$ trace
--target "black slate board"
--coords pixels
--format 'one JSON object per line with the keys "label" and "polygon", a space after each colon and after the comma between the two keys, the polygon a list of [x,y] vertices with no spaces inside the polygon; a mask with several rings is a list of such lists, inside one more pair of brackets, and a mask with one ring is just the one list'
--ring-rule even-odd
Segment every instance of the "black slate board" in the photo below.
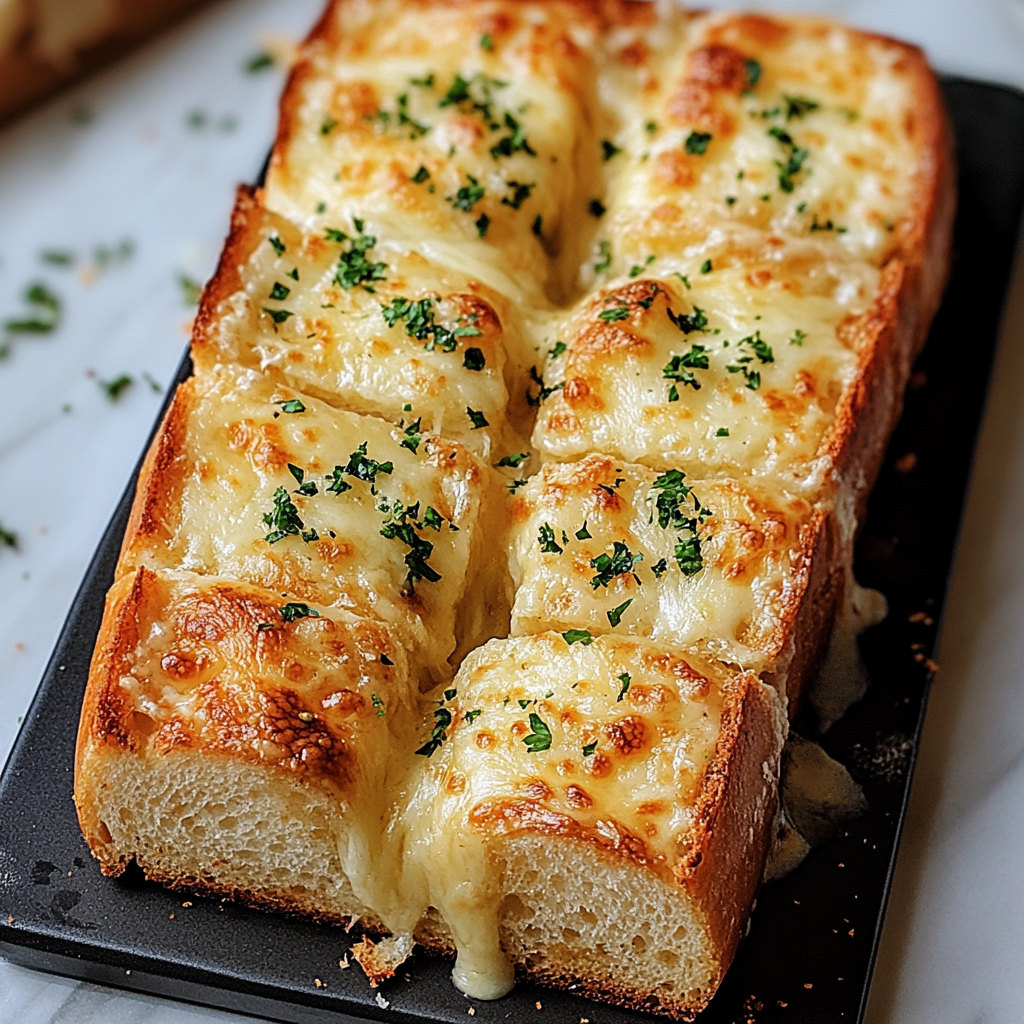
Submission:
{"label": "black slate board", "polygon": [[[960,196],[953,278],[917,370],[928,382],[910,390],[857,547],[857,579],[889,597],[889,618],[862,638],[861,648],[872,682],[866,697],[821,739],[826,751],[848,766],[868,797],[871,809],[840,837],[815,850],[794,874],[764,888],[736,961],[700,1024],[854,1024],[863,1016],[928,689],[927,665],[941,609],[1024,200],[1024,95],[999,87],[950,78],[943,83],[958,137]],[[289,1022],[336,1024],[364,1019],[420,1024],[465,1021],[473,1004],[476,1021],[533,1020],[574,1024],[583,1016],[599,1024],[636,1024],[652,1018],[591,1003],[570,995],[521,985],[501,1002],[472,1004],[454,989],[444,960],[420,956],[380,992],[390,1005],[380,1007],[359,968],[341,971],[337,963],[356,935],[197,897],[191,904],[129,871],[121,880],[103,879],[81,836],[71,801],[75,736],[88,665],[134,489],[134,477],[91,564],[0,782],[0,954],[19,965]],[[893,462],[910,451],[919,457],[913,472],[898,473]],[[925,612],[930,621],[908,622],[914,612]]]}

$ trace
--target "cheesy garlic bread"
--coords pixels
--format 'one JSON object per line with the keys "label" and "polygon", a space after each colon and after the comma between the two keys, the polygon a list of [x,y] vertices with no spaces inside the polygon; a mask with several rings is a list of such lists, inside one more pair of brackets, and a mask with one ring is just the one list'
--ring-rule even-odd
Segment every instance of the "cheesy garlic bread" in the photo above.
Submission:
{"label": "cheesy garlic bread", "polygon": [[146,460],[91,670],[79,737],[75,795],[83,830],[105,873],[118,874],[134,858],[151,879],[364,929],[357,955],[374,985],[391,975],[415,945],[457,955],[453,979],[468,996],[498,999],[519,976],[688,1021],[708,1004],[734,955],[762,875],[774,818],[786,728],[824,652],[837,611],[853,593],[852,541],[946,276],[955,196],[948,132],[938,87],[920,52],[906,45],[810,18],[690,14],[671,4],[608,0],[332,0],[292,70],[265,187],[241,189],[220,266],[205,291],[193,334],[194,377],[181,386]]}

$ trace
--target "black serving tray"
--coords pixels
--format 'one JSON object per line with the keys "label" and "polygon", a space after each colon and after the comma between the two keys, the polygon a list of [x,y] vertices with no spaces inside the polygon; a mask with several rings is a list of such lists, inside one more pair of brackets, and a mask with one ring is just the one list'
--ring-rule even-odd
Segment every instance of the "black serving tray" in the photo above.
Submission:
{"label": "black serving tray", "polygon": [[[960,198],[952,279],[912,385],[857,546],[857,579],[888,596],[890,616],[862,638],[861,648],[872,682],[865,698],[820,740],[864,788],[871,808],[838,838],[815,850],[795,873],[763,889],[735,963],[700,1024],[853,1024],[862,1018],[891,879],[930,678],[928,662],[942,605],[1024,200],[1024,94],[975,82],[947,78],[944,87],[958,139]],[[196,897],[183,907],[183,898],[144,880],[134,868],[118,881],[102,877],[80,833],[72,802],[74,748],[81,696],[135,485],[133,477],[83,582],[0,782],[0,954],[18,965],[289,1022],[333,1024],[369,1019],[419,1024],[465,1021],[472,1006],[476,1022],[533,1020],[575,1024],[584,1016],[598,1024],[625,1024],[652,1019],[525,984],[497,1003],[470,1002],[450,985],[448,961],[419,955],[393,980],[374,993],[359,968],[341,970],[338,963],[358,934]],[[909,452],[918,456],[915,469],[900,473],[894,463]],[[179,378],[191,373],[186,359]]]}

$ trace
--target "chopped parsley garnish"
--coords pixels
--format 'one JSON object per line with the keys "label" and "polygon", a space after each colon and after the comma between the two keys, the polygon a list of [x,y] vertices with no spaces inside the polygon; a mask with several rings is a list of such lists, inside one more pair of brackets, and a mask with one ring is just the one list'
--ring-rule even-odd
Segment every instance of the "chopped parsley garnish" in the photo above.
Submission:
{"label": "chopped parsley garnish", "polygon": [[591,539],[592,537],[588,529],[588,523],[586,520],[579,530],[575,532],[575,537],[579,540]]}
{"label": "chopped parsley garnish", "polygon": [[278,235],[271,235],[268,239],[269,244],[272,246],[278,256],[283,255],[287,248]]}
{"label": "chopped parsley garnish", "polygon": [[452,204],[454,208],[466,212],[470,212],[475,204],[484,196],[485,190],[474,176],[467,174],[468,184],[461,187],[453,195],[446,197],[448,202]]}
{"label": "chopped parsley garnish", "polygon": [[401,446],[406,448],[415,454],[422,440],[421,429],[421,417],[404,429],[404,438],[400,443]]}
{"label": "chopped parsley garnish", "polygon": [[598,571],[590,582],[594,590],[603,587],[607,588],[612,581],[619,576],[632,573],[635,565],[643,559],[642,553],[633,554],[625,543],[621,541],[614,541],[612,554],[602,553],[595,558],[590,560],[590,566]]}
{"label": "chopped parsley garnish", "polygon": [[553,529],[546,521],[540,526],[538,536],[538,543],[542,553],[562,554],[563,549],[556,541]]}
{"label": "chopped parsley garnish", "polygon": [[773,126],[768,129],[768,134],[778,140],[780,144],[788,149],[788,158],[786,162],[775,161],[778,172],[779,187],[783,191],[789,193],[793,192],[795,187],[793,177],[801,171],[809,155],[809,150],[798,146],[790,134],[779,126]]}
{"label": "chopped parsley garnish", "polygon": [[656,256],[652,254],[648,256],[643,264],[633,265],[629,272],[629,277],[634,278],[638,276],[643,272],[645,268],[655,261]]}
{"label": "chopped parsley garnish", "polygon": [[529,719],[532,731],[523,738],[523,742],[531,753],[537,753],[550,749],[552,741],[552,735],[549,728],[536,713],[530,712]]}
{"label": "chopped parsley garnish", "polygon": [[473,429],[481,429],[490,425],[482,412],[467,407],[466,412],[473,426]]}
{"label": "chopped parsley garnish", "polygon": [[531,231],[537,238],[542,239],[543,237],[542,233],[543,227],[543,216],[539,213],[535,218],[531,227]]}
{"label": "chopped parsley garnish", "polygon": [[373,706],[376,710],[377,716],[382,718],[386,716],[386,708],[382,699],[375,693],[371,693],[371,701]]}
{"label": "chopped parsley garnish", "polygon": [[510,112],[506,111],[504,115],[504,126],[508,129],[509,134],[501,138],[490,149],[491,156],[496,160],[502,157],[509,157],[518,152],[524,152],[531,156],[537,155],[527,140],[522,126]]}
{"label": "chopped parsley garnish", "polygon": [[511,481],[508,487],[509,492],[513,494],[521,487],[527,484],[529,480],[523,479]]}
{"label": "chopped parsley garnish", "polygon": [[433,551],[433,544],[419,536],[416,530],[423,525],[416,521],[419,511],[419,503],[408,507],[396,500],[391,508],[385,500],[379,507],[391,514],[381,527],[380,534],[387,539],[396,539],[406,544],[410,549],[405,556],[405,561],[408,571],[402,594],[408,597],[414,595],[416,582],[422,579],[432,582],[438,582],[442,577],[427,562]]}
{"label": "chopped parsley garnish", "polygon": [[316,495],[318,491],[315,483],[311,481],[304,483],[304,470],[294,464],[288,463],[287,468],[300,486],[295,492],[307,497]]}
{"label": "chopped parsley garnish", "polygon": [[56,329],[61,320],[61,300],[42,283],[34,283],[27,288],[23,297],[29,308],[28,312],[24,317],[7,320],[4,324],[4,330],[13,334],[46,334]]}
{"label": "chopped parsley garnish", "polygon": [[249,74],[255,74],[273,66],[275,62],[271,54],[265,51],[261,51],[251,56],[245,64],[245,71]]}
{"label": "chopped parsley garnish", "polygon": [[311,617],[315,618],[320,616],[319,612],[311,607],[307,604],[299,602],[289,602],[279,609],[283,622],[290,623],[303,618]]}
{"label": "chopped parsley garnish", "polygon": [[699,132],[692,129],[685,142],[685,150],[687,154],[694,155],[704,155],[710,142],[713,137],[711,133]]}
{"label": "chopped parsley garnish", "polygon": [[480,47],[485,50],[490,52],[494,50],[494,44],[490,33],[486,33],[481,36],[479,43]]}
{"label": "chopped parsley garnish", "polygon": [[601,143],[603,158],[605,162],[610,161],[613,157],[622,152],[622,149],[607,139],[602,139]]}
{"label": "chopped parsley garnish", "polygon": [[706,259],[702,264],[700,268],[700,273],[705,274],[710,273],[713,269],[712,259]]}
{"label": "chopped parsley garnish", "polygon": [[435,76],[432,71],[422,78],[409,78],[409,84],[416,86],[427,88],[432,88],[435,83]]}
{"label": "chopped parsley garnish", "polygon": [[409,115],[408,108],[408,94],[404,93],[397,96],[395,113],[380,109],[376,115],[367,115],[367,120],[375,120],[385,132],[394,123],[398,128],[407,130],[409,139],[414,140],[421,137],[430,131],[430,126],[416,120]]}
{"label": "chopped parsley garnish", "polygon": [[427,181],[431,177],[430,173],[425,166],[421,165],[415,174],[409,179],[414,183],[421,184]]}
{"label": "chopped parsley garnish", "polygon": [[684,314],[676,315],[670,306],[667,310],[668,317],[675,326],[679,328],[682,333],[689,334],[696,331],[705,332],[708,325],[708,319],[703,309],[694,304],[692,314]]}
{"label": "chopped parsley garnish", "polygon": [[501,200],[501,204],[509,206],[514,210],[518,210],[526,200],[531,196],[532,190],[536,187],[535,183],[520,183],[516,181],[508,181],[506,186],[514,191],[511,197],[506,196]]}
{"label": "chopped parsley garnish", "polygon": [[446,737],[446,732],[452,721],[452,714],[447,708],[439,707],[433,712],[435,723],[429,738],[425,744],[415,751],[416,754],[429,757],[441,747]]}
{"label": "chopped parsley garnish", "polygon": [[654,120],[645,122],[645,131],[649,134],[654,134],[657,130],[657,124]]}
{"label": "chopped parsley garnish", "polygon": [[326,116],[321,124],[319,131],[322,136],[327,136],[337,125],[337,119],[331,116]]}
{"label": "chopped parsley garnish", "polygon": [[[756,390],[760,387],[761,381],[760,371],[750,370],[750,365],[753,361],[753,356],[749,355],[736,356],[732,363],[726,366],[726,370],[730,373],[742,373],[747,387],[752,390]],[[739,346],[747,345],[762,365],[774,362],[774,356],[772,348],[761,338],[760,332],[756,330],[755,335],[743,338],[738,342]]]}
{"label": "chopped parsley garnish", "polygon": [[705,346],[694,343],[686,354],[673,354],[670,360],[663,369],[663,378],[676,382],[669,387],[668,400],[674,402],[679,400],[677,384],[689,385],[695,390],[700,390],[701,386],[691,369],[709,369],[709,362]]}
{"label": "chopped parsley garnish", "polygon": [[343,470],[345,474],[369,483],[373,492],[378,474],[389,475],[393,472],[393,462],[379,462],[367,456],[367,442],[363,442],[351,455],[348,464]]}
{"label": "chopped parsley garnish", "polygon": [[445,520],[433,507],[428,506],[424,515],[423,520],[424,526],[432,529],[436,532],[440,532],[442,526]]}
{"label": "chopped parsley garnish", "polygon": [[363,221],[355,217],[353,222],[358,235],[354,239],[336,229],[328,229],[325,233],[328,240],[343,244],[348,243],[348,247],[340,253],[333,281],[345,290],[350,290],[358,286],[371,293],[375,291],[373,282],[386,280],[387,265],[382,262],[371,262],[366,256],[376,243],[377,238],[363,233]]}
{"label": "chopped parsley garnish", "polygon": [[607,322],[613,322],[627,319],[629,315],[629,308],[625,304],[601,311],[598,315],[600,320]]}
{"label": "chopped parsley garnish", "polygon": [[[671,528],[677,531],[687,531],[691,536],[678,536],[674,551],[676,561],[685,576],[697,575],[703,567],[703,561],[699,531],[701,524],[712,513],[702,506],[690,487],[684,484],[685,473],[672,469],[659,476],[653,483],[649,497],[653,497],[657,491],[655,502],[659,527],[663,529]],[[665,570],[664,561],[654,567],[655,575],[659,577]],[[687,497],[692,501],[695,515],[691,516],[685,506]]]}
{"label": "chopped parsley garnish", "polygon": [[13,549],[17,549],[18,545],[18,538],[16,533],[5,529],[0,523],[0,544]]}
{"label": "chopped parsley garnish", "polygon": [[275,333],[279,324],[282,324],[294,315],[291,311],[280,309],[271,309],[266,307],[262,307],[262,311],[270,317],[274,325]]}
{"label": "chopped parsley garnish", "polygon": [[599,742],[595,740],[590,743],[586,744],[582,747],[582,752],[584,758],[594,755]]}
{"label": "chopped parsley garnish", "polygon": [[287,299],[292,289],[278,282],[275,282],[269,296],[270,299],[280,301]]}
{"label": "chopped parsley garnish", "polygon": [[687,289],[690,290],[692,286],[687,275],[684,275],[678,272],[676,272],[672,275],[678,277]]}
{"label": "chopped parsley garnish", "polygon": [[490,218],[486,213],[482,213],[474,223],[478,233],[478,236],[482,238],[485,237],[490,224]]}
{"label": "chopped parsley garnish", "polygon": [[480,371],[484,369],[485,365],[485,358],[482,350],[476,347],[470,347],[465,350],[463,366],[467,369],[474,371]]}
{"label": "chopped parsley garnish", "polygon": [[716,437],[726,437],[730,436],[729,428],[725,427],[719,427],[716,431]]}
{"label": "chopped parsley garnish", "polygon": [[744,67],[747,79],[748,87],[748,91],[754,89],[760,80],[762,73],[762,66],[758,61],[752,58],[749,58],[744,61]]}
{"label": "chopped parsley garnish", "polygon": [[591,215],[597,218],[602,217],[606,211],[606,207],[600,199],[594,198],[588,203],[588,209]]}
{"label": "chopped parsley garnish", "polygon": [[132,377],[125,374],[123,374],[110,381],[98,381],[99,385],[103,390],[110,401],[115,403],[123,394],[123,393],[133,385],[134,381]]}
{"label": "chopped parsley garnish", "polygon": [[304,531],[304,524],[292,499],[284,487],[278,487],[273,496],[274,506],[272,511],[264,514],[261,520],[271,531],[264,538],[267,543],[274,544],[288,536],[301,536],[307,543],[319,538],[314,530]]}
{"label": "chopped parsley garnish", "polygon": [[496,465],[500,467],[518,468],[524,461],[530,458],[530,452],[523,452],[517,454],[509,455],[501,458]]}
{"label": "chopped parsley garnish", "polygon": [[808,114],[820,108],[820,104],[816,101],[805,97],[795,96],[789,96],[784,94],[783,99],[786,105],[785,115],[785,119],[789,121],[795,118],[802,118]]}
{"label": "chopped parsley garnish", "polygon": [[552,349],[548,353],[549,358],[556,358],[564,353],[567,349],[566,343],[558,341]]}
{"label": "chopped parsley garnish", "polygon": [[621,686],[615,702],[621,702],[628,691],[631,681],[631,677],[629,673],[624,672],[618,676]]}
{"label": "chopped parsley garnish", "polygon": [[820,223],[815,212],[809,230],[812,233],[820,231],[834,231],[839,234],[845,234],[848,228],[835,226],[831,219],[826,220],[824,223]]}
{"label": "chopped parsley garnish", "polygon": [[598,245],[600,261],[594,264],[594,268],[595,272],[600,273],[607,271],[611,265],[612,258],[610,242],[606,240],[601,240]]}
{"label": "chopped parsley garnish", "polygon": [[531,380],[538,385],[539,389],[538,393],[535,397],[528,389],[526,395],[528,404],[532,407],[538,406],[555,392],[564,389],[564,381],[551,386],[546,386],[543,378],[538,372],[536,366],[531,366],[530,373]]}
{"label": "chopped parsley garnish", "polygon": [[452,84],[437,105],[441,108],[456,106],[465,112],[477,112],[491,130],[498,130],[501,126],[495,119],[493,112],[494,100],[492,90],[506,87],[508,83],[477,73],[467,80],[460,74],[456,74]]}
{"label": "chopped parsley garnish", "polygon": [[807,338],[808,334],[800,329],[796,329],[793,336],[789,341],[790,345],[802,346],[804,341]]}
{"label": "chopped parsley garnish", "polygon": [[632,597],[617,607],[606,612],[607,617],[610,624],[613,628],[618,626],[621,620],[622,615],[628,608],[632,602]]}
{"label": "chopped parsley garnish", "polygon": [[651,565],[651,569],[655,576],[658,580],[668,569],[667,560],[663,558]]}
{"label": "chopped parsley garnish", "polygon": [[483,713],[481,709],[477,708],[466,712],[464,718],[467,723],[470,724]]}
{"label": "chopped parsley garnish", "polygon": [[381,307],[382,314],[389,327],[394,327],[399,321],[404,320],[406,325],[406,334],[425,343],[424,347],[428,352],[438,348],[446,352],[455,351],[458,337],[473,337],[480,336],[482,332],[471,324],[462,325],[451,330],[437,323],[434,318],[434,307],[435,299],[429,298],[413,301],[400,297],[395,297],[390,304]]}
{"label": "chopped parsley garnish", "polygon": [[283,412],[287,414],[296,414],[305,412],[306,408],[300,399],[296,399],[279,401],[275,403],[281,406]]}
{"label": "chopped parsley garnish", "polygon": [[585,646],[592,644],[594,639],[588,630],[582,629],[571,629],[561,634],[567,645],[571,646],[578,642]]}

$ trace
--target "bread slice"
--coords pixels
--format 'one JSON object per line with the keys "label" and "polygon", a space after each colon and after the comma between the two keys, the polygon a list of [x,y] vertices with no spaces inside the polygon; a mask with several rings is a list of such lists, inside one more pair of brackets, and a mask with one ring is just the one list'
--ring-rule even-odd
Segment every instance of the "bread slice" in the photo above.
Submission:
{"label": "bread slice", "polygon": [[460,444],[374,418],[338,411],[249,370],[221,363],[181,385],[144,467],[122,552],[119,574],[139,566],[176,568],[249,582],[294,599],[336,606],[391,624],[402,637],[424,682],[450,676],[447,660],[456,648],[457,619],[468,584],[480,569],[494,580],[491,598],[470,609],[459,638],[472,638],[472,623],[486,623],[492,606],[502,606],[504,566],[485,553],[480,517],[490,513],[486,497],[491,473]]}
{"label": "bread slice", "polygon": [[367,851],[376,848],[394,773],[401,769],[394,752],[409,750],[418,725],[407,654],[386,626],[339,609],[291,601],[263,589],[215,577],[143,567],[123,575],[110,592],[90,677],[78,741],[75,798],[84,833],[105,874],[118,875],[133,858],[148,877],[168,884],[236,898],[269,909],[287,909],[346,924],[370,913],[352,889],[366,872]]}
{"label": "bread slice", "polygon": [[[265,191],[240,193],[229,242],[196,322],[196,378],[183,387],[147,460],[83,708],[76,795],[86,837],[109,871],[135,857],[151,877],[390,933],[387,945],[358,947],[373,984],[386,977],[414,943],[457,954],[455,983],[474,997],[499,997],[515,974],[686,1020],[704,1009],[730,962],[762,873],[786,725],[827,643],[839,602],[853,594],[852,542],[911,368],[946,277],[954,195],[948,136],[937,87],[918,50],[814,19],[700,14],[624,0],[332,0],[291,74]],[[337,719],[321,682],[328,630],[378,699],[388,682],[383,721]],[[283,726],[302,750],[343,737],[347,775],[313,771],[276,753]],[[200,650],[212,675],[195,689],[175,684],[165,645],[182,637]],[[251,821],[198,810],[201,789],[254,809]],[[262,715],[288,686],[302,715]],[[207,611],[193,638],[181,608],[200,599]],[[511,476],[504,502],[493,466]],[[172,726],[189,739],[164,751]]]}
{"label": "bread slice", "polygon": [[[468,657],[452,686],[457,692],[447,703],[454,724],[409,805],[410,872],[421,871],[422,900],[438,909],[460,951],[455,978],[495,977],[503,954],[522,976],[564,986],[627,1006],[687,1017],[705,1006],[731,960],[763,866],[786,721],[782,699],[752,673],[732,669],[695,648],[669,648],[640,639],[542,634],[489,643]],[[464,877],[475,879],[471,897],[465,893]]]}
{"label": "bread slice", "polygon": [[[342,219],[329,221],[334,226],[309,233],[263,208],[260,191],[242,186],[238,192],[231,230],[218,271],[203,296],[193,340],[193,353],[200,367],[234,361],[349,411],[384,417],[403,426],[419,420],[424,432],[450,437],[485,458],[522,442],[506,419],[510,413],[524,421],[526,376],[507,359],[506,352],[521,353],[523,343],[511,303],[473,277],[435,267],[414,250],[375,238]],[[351,268],[353,245],[373,268],[374,278],[354,285],[359,273]],[[480,412],[487,426],[476,426],[466,410]],[[510,408],[510,392],[519,400]],[[373,239],[368,248],[359,239]]]}
{"label": "bread slice", "polygon": [[796,611],[804,601],[825,596],[806,594],[815,558],[828,558],[833,547],[822,536],[832,527],[826,515],[806,501],[774,488],[724,480],[693,479],[677,468],[660,472],[602,456],[590,455],[575,463],[548,463],[516,495],[512,508],[511,572],[517,588],[512,612],[512,634],[587,629],[590,633],[648,637],[662,644],[689,645],[701,640],[714,645],[719,657],[759,670],[778,665],[789,642]]}

